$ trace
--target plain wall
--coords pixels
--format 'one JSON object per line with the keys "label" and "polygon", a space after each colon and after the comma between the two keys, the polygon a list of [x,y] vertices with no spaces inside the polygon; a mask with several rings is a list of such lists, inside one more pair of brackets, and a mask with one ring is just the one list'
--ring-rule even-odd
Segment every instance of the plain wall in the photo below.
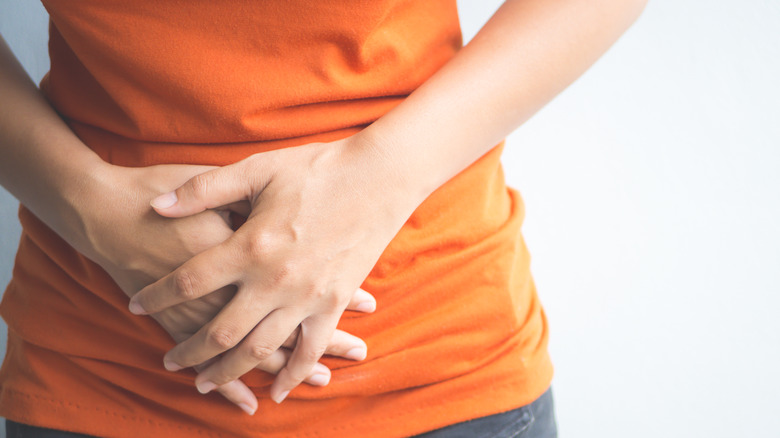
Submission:
{"label": "plain wall", "polygon": [[[780,41],[780,3],[764,0],[732,1],[652,0],[641,18],[625,36],[586,74],[510,137],[504,158],[509,183],[522,192],[527,207],[524,233],[533,256],[532,270],[551,325],[551,350],[556,368],[554,386],[561,437],[776,437],[780,426],[780,377],[776,371],[780,362],[780,220]],[[38,2],[0,0],[0,30],[36,81],[46,72],[46,15]],[[14,199],[0,189],[0,284],[8,281],[19,233]],[[465,37],[472,36],[500,1],[460,1]]]}

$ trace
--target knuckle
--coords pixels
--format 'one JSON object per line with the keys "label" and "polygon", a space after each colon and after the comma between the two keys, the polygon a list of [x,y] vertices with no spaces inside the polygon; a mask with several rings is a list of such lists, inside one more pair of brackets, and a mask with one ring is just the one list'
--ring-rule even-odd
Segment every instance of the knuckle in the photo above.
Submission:
{"label": "knuckle", "polygon": [[231,329],[224,327],[213,327],[215,328],[210,328],[206,335],[207,341],[210,345],[216,347],[221,350],[226,350],[231,348],[237,344],[237,336]]}
{"label": "knuckle", "polygon": [[260,362],[265,360],[271,356],[276,350],[266,344],[256,344],[250,346],[248,350],[248,354],[250,358],[256,361]]}
{"label": "knuckle", "polygon": [[330,312],[334,312],[338,311],[340,314],[349,302],[343,300],[336,291],[326,287],[320,287],[314,291],[314,297],[320,302],[323,309]]}
{"label": "knuckle", "polygon": [[191,272],[184,270],[179,270],[173,274],[173,284],[175,293],[179,296],[187,300],[189,300],[197,297],[196,282]]}
{"label": "knuckle", "polygon": [[210,173],[205,173],[203,174],[197,175],[191,179],[189,185],[192,196],[198,199],[204,197],[209,191],[212,185],[213,179]]}
{"label": "knuckle", "polygon": [[330,296],[328,288],[322,285],[316,284],[310,284],[305,291],[305,297],[310,300],[316,300],[320,301],[324,299],[328,301],[329,295]]}
{"label": "knuckle", "polygon": [[331,291],[328,295],[325,303],[327,307],[333,311],[337,311],[342,312],[344,308],[346,308],[349,302],[349,296],[344,297],[339,295],[336,291]]}
{"label": "knuckle", "polygon": [[269,232],[261,231],[256,233],[246,241],[245,250],[246,256],[252,260],[261,261],[266,260],[270,252],[272,238]]}

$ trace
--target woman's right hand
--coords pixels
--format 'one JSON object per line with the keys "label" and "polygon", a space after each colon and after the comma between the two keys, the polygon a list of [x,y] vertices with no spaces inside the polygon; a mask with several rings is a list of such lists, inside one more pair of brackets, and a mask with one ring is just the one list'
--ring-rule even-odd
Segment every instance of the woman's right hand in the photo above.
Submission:
{"label": "woman's right hand", "polygon": [[[159,216],[151,209],[149,201],[161,193],[172,190],[194,176],[214,168],[207,166],[181,165],[162,165],[140,168],[129,168],[109,165],[98,180],[98,185],[89,188],[90,194],[81,210],[87,212],[81,218],[89,249],[85,253],[105,270],[128,296],[168,274],[195,255],[224,241],[233,233],[228,211],[207,211],[189,217],[172,219]],[[214,317],[234,295],[234,288],[229,286],[204,297],[178,305],[153,316],[177,343],[189,338]],[[336,331],[325,354],[361,361],[366,356],[366,345],[362,340],[342,331]],[[216,388],[228,399],[250,414],[256,410],[257,402],[253,393],[239,379]],[[256,367],[275,375],[285,366],[297,341],[297,330],[282,347]],[[357,290],[353,296],[347,310],[370,312],[375,308],[375,299],[365,291]],[[329,383],[330,371],[324,365],[318,364],[306,379],[307,383],[321,386]],[[204,393],[214,388],[197,388]]]}

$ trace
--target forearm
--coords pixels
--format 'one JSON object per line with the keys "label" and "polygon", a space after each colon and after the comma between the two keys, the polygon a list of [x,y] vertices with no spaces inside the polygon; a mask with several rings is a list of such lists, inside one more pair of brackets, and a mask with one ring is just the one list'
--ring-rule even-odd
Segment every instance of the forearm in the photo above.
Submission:
{"label": "forearm", "polygon": [[81,221],[77,212],[87,190],[98,176],[106,164],[80,141],[53,109],[27,75],[2,38],[0,36],[0,95],[2,99],[0,106],[0,184],[49,226],[72,244],[84,238]]}
{"label": "forearm", "polygon": [[601,56],[636,19],[644,6],[646,0],[508,0],[496,13],[467,46],[401,104],[365,130],[363,134],[379,145],[403,171],[404,185],[417,200],[421,201],[437,188],[476,160],[529,118],[578,77]]}

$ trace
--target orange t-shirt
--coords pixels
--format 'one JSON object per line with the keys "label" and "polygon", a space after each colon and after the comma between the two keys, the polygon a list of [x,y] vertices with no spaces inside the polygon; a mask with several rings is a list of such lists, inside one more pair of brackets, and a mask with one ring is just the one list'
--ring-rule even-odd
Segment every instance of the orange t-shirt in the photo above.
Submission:
{"label": "orange t-shirt", "polygon": [[[19,422],[101,436],[380,437],[406,436],[529,404],[548,388],[553,374],[547,351],[547,325],[530,273],[530,258],[520,232],[524,209],[519,193],[505,187],[498,146],[433,193],[412,215],[379,260],[362,287],[377,297],[378,309],[373,315],[346,313],[338,327],[367,341],[369,357],[361,363],[328,357],[322,361],[332,369],[331,383],[323,388],[301,385],[279,406],[267,397],[272,376],[255,370],[244,377],[260,399],[258,414],[250,417],[215,393],[204,396],[195,391],[193,371],[170,373],[162,368],[162,355],[175,344],[150,317],[136,317],[127,311],[128,300],[104,271],[71,248],[26,209],[19,209],[23,232],[12,280],[0,308],[9,328],[8,352],[0,374],[0,414]],[[106,161],[126,167],[166,163],[228,164],[258,152],[350,136],[390,110],[450,59],[462,45],[455,0],[280,0],[276,1],[144,0],[43,0],[51,18],[50,37],[51,70],[41,84],[45,95],[78,136]]]}

